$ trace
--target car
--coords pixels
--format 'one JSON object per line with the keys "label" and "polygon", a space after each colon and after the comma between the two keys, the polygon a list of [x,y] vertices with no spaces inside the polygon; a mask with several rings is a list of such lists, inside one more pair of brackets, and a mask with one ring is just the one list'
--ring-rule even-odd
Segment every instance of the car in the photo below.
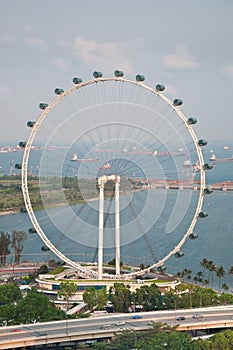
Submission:
{"label": "car", "polygon": [[118,326],[125,325],[125,322],[119,321],[120,322],[116,322],[115,325]]}
{"label": "car", "polygon": [[101,329],[104,329],[112,327],[110,324],[106,324],[108,325],[103,325],[99,328]]}
{"label": "car", "polygon": [[193,316],[194,319],[198,319],[203,318],[203,315],[198,313],[195,313]]}
{"label": "car", "polygon": [[13,329],[12,332],[22,332],[22,330],[20,329]]}
{"label": "car", "polygon": [[185,320],[185,317],[183,316],[179,316],[175,319],[178,321]]}
{"label": "car", "polygon": [[131,318],[134,319],[141,319],[143,317],[140,315],[135,315]]}

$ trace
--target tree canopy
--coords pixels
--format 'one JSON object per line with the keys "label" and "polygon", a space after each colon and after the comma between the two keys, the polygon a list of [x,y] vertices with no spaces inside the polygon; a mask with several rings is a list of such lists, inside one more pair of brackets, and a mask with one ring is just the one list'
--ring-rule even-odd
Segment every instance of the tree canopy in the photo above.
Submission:
{"label": "tree canopy", "polygon": [[65,319],[65,313],[55,307],[43,293],[39,293],[34,287],[23,299],[21,292],[19,288],[15,283],[0,285],[0,319],[2,323],[9,325],[14,325],[24,323],[24,324],[36,322],[43,322],[61,319]]}

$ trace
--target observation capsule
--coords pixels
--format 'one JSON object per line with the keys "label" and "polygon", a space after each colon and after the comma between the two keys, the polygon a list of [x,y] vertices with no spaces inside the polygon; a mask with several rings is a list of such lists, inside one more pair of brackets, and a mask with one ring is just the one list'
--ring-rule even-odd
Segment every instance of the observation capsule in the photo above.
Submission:
{"label": "observation capsule", "polygon": [[93,73],[93,77],[96,78],[101,78],[103,76],[102,72],[94,71]]}
{"label": "observation capsule", "polygon": [[25,207],[21,207],[23,208],[20,208],[20,213],[27,213],[27,211]]}
{"label": "observation capsule", "polygon": [[213,189],[210,187],[206,187],[204,190],[204,194],[209,194],[213,193]]}
{"label": "observation capsule", "polygon": [[39,106],[40,109],[45,110],[48,106],[48,104],[46,103],[40,103]]}
{"label": "observation capsule", "polygon": [[189,125],[192,125],[197,123],[197,119],[193,117],[190,117],[187,122],[188,122]]}
{"label": "observation capsule", "polygon": [[27,147],[26,146],[26,142],[22,141],[20,143],[19,141],[19,146],[23,148]]}
{"label": "observation capsule", "polygon": [[28,121],[27,123],[27,127],[28,127],[32,128],[35,124],[37,122],[33,121]]}
{"label": "observation capsule", "polygon": [[17,163],[16,165],[15,163],[15,169],[22,169],[22,164]]}
{"label": "observation capsule", "polygon": [[33,227],[31,229],[30,227],[28,231],[30,234],[37,233],[36,229]]}
{"label": "observation capsule", "polygon": [[181,251],[177,252],[176,251],[175,256],[176,258],[180,258],[185,255],[184,254],[182,251]]}
{"label": "observation capsule", "polygon": [[199,217],[202,218],[204,218],[208,216],[208,213],[203,211],[200,211],[199,213]]}
{"label": "observation capsule", "polygon": [[182,100],[177,98],[178,99],[174,99],[173,104],[175,106],[180,106],[184,103],[183,102]]}
{"label": "observation capsule", "polygon": [[50,248],[49,248],[45,245],[44,244],[41,248],[41,251],[45,252],[50,250]]}
{"label": "observation capsule", "polygon": [[117,77],[123,77],[124,75],[123,71],[117,70],[115,70],[114,75]]}
{"label": "observation capsule", "polygon": [[161,266],[160,265],[157,269],[157,271],[162,272],[167,270],[167,267]]}
{"label": "observation capsule", "polygon": [[146,79],[145,78],[143,75],[139,74],[137,75],[136,76],[136,81],[141,82],[142,82]]}
{"label": "observation capsule", "polygon": [[156,91],[160,91],[161,92],[165,90],[165,86],[160,84],[157,84],[156,87]]}
{"label": "observation capsule", "polygon": [[74,77],[73,80],[74,85],[75,84],[79,84],[82,83],[82,79],[77,77]]}
{"label": "observation capsule", "polygon": [[198,234],[194,233],[192,233],[189,235],[189,239],[193,240],[198,238]]}
{"label": "observation capsule", "polygon": [[211,170],[213,167],[213,165],[206,163],[205,163],[203,167],[204,170]]}
{"label": "observation capsule", "polygon": [[207,145],[207,141],[203,139],[201,139],[198,141],[198,145],[201,146],[206,146]]}
{"label": "observation capsule", "polygon": [[64,90],[60,88],[56,88],[54,91],[55,94],[58,95],[65,93],[64,92]]}

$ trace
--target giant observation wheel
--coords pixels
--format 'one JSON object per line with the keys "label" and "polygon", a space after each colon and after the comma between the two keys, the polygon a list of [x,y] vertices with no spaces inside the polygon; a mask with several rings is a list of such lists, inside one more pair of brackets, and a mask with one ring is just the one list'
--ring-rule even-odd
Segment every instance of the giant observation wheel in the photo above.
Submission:
{"label": "giant observation wheel", "polygon": [[[161,268],[172,255],[178,258],[185,254],[180,250],[187,239],[193,240],[199,236],[194,231],[197,220],[208,215],[202,210],[204,194],[212,191],[205,185],[205,171],[211,168],[204,160],[202,150],[207,142],[197,138],[193,127],[197,120],[193,117],[186,118],[180,108],[182,100],[176,97],[173,101],[164,95],[164,86],[158,83],[153,89],[145,84],[143,75],[137,74],[135,81],[126,79],[122,71],[115,71],[114,76],[110,78],[104,78],[101,72],[94,72],[91,80],[83,82],[81,78],[73,78],[74,86],[66,91],[57,87],[54,92],[58,96],[50,103],[40,103],[41,114],[36,121],[28,121],[27,126],[32,128],[27,141],[20,142],[20,146],[25,148],[22,163],[18,165],[22,172],[22,186],[25,206],[33,226],[30,232],[37,232],[45,244],[42,248],[45,254],[54,254],[66,263],[78,270],[80,276],[88,278],[129,278],[141,275],[153,268]],[[106,268],[105,264],[111,260],[115,262],[115,268]],[[140,265],[147,267],[141,269],[135,268]]]}

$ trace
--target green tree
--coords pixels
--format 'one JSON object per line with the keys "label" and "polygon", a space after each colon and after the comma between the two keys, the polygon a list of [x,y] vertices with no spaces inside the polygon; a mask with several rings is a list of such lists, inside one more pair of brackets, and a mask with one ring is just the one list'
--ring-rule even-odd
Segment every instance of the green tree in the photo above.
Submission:
{"label": "green tree", "polygon": [[99,289],[101,290],[97,290],[92,286],[88,287],[87,287],[83,294],[83,299],[86,304],[87,304],[89,309],[92,310],[95,308],[97,310],[103,310],[103,309],[106,304],[108,300],[108,295],[105,288]]}
{"label": "green tree", "polygon": [[45,264],[44,264],[40,266],[37,272],[37,275],[42,274],[47,274],[49,271],[48,266]]}
{"label": "green tree", "polygon": [[116,335],[111,341],[109,349],[115,349],[122,350],[131,349],[135,348],[135,343],[139,334],[139,333],[126,330]]}
{"label": "green tree", "polygon": [[15,324],[16,310],[16,305],[14,304],[6,304],[0,307],[0,324],[10,326],[8,325],[13,325]]}
{"label": "green tree", "polygon": [[8,232],[0,231],[0,264],[1,266],[5,266],[6,264],[6,258],[10,253],[9,247],[11,243],[11,241],[10,234]]}
{"label": "green tree", "polygon": [[77,286],[74,282],[68,281],[64,281],[60,283],[60,290],[58,292],[58,296],[66,301],[67,309],[68,311],[69,303],[69,302],[72,296],[74,296],[77,290]]}
{"label": "green tree", "polygon": [[16,303],[23,298],[20,290],[16,283],[10,283],[8,284],[4,284],[0,285],[0,306],[2,306],[6,304]]}
{"label": "green tree", "polygon": [[228,350],[232,349],[233,339],[233,331],[229,329],[229,330],[224,331],[217,334],[210,338],[208,342],[210,343],[212,347],[209,349],[223,350]]}
{"label": "green tree", "polygon": [[65,313],[57,309],[49,300],[46,296],[42,293],[37,292],[36,289],[32,289],[32,291],[28,293],[26,297],[24,298],[17,304],[16,309],[15,324],[26,323],[40,322],[44,322],[61,319],[65,319]]}
{"label": "green tree", "polygon": [[115,308],[116,312],[128,312],[129,307],[131,303],[131,299],[132,299],[130,290],[129,285],[126,286],[122,283],[114,283],[113,289],[113,293],[111,295],[111,300]]}
{"label": "green tree", "polygon": [[154,283],[149,286],[145,285],[140,288],[139,287],[133,295],[132,293],[132,299],[135,305],[136,304],[142,305],[144,310],[146,311],[158,309],[159,310],[164,308],[163,304],[163,300],[160,292],[156,284],[155,285]]}
{"label": "green tree", "polygon": [[22,295],[19,289],[15,283],[9,283],[11,284],[6,284],[0,285],[0,324],[5,325],[9,325],[14,324],[15,312],[16,306],[16,302],[22,299]]}
{"label": "green tree", "polygon": [[103,289],[97,290],[96,300],[97,304],[97,310],[103,310],[104,307],[107,303],[108,299],[108,295],[105,288],[101,288]]}
{"label": "green tree", "polygon": [[[107,264],[111,266],[115,266],[116,262],[116,259],[114,258],[107,263]],[[124,266],[123,265],[123,263],[121,260],[120,262],[120,267]]]}
{"label": "green tree", "polygon": [[97,304],[97,296],[96,289],[92,286],[88,286],[90,287],[87,287],[83,294],[83,300],[88,306],[89,310],[93,311],[94,308]]}
{"label": "green tree", "polygon": [[150,340],[148,341],[141,340],[143,341],[138,342],[135,347],[139,349],[148,350],[155,350],[153,349],[162,350],[167,349],[172,350],[176,349],[195,350],[199,350],[198,346],[192,340],[191,336],[186,333],[178,332],[171,332],[169,333],[161,332],[157,334]]}
{"label": "green tree", "polygon": [[11,242],[11,246],[13,247],[15,255],[15,259],[14,260],[15,264],[19,264],[23,248],[23,243],[26,239],[27,238],[27,234],[25,232],[21,231],[13,230],[12,235]]}
{"label": "green tree", "polygon": [[140,269],[140,270],[144,270],[145,269],[145,265],[146,264],[142,263],[139,265]]}

